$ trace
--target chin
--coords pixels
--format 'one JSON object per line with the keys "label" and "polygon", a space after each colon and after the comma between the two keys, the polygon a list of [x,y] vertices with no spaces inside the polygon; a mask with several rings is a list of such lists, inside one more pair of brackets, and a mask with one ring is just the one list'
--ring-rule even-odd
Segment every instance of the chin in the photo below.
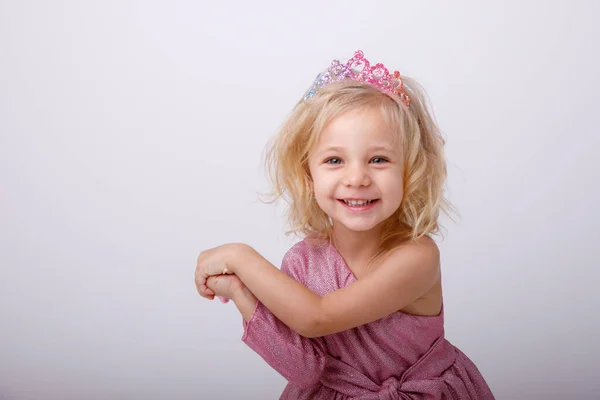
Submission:
{"label": "chin", "polygon": [[346,221],[343,219],[337,219],[337,223],[343,226],[344,228],[354,232],[367,232],[372,230],[376,228],[380,225],[381,221],[374,221],[370,222],[366,221]]}

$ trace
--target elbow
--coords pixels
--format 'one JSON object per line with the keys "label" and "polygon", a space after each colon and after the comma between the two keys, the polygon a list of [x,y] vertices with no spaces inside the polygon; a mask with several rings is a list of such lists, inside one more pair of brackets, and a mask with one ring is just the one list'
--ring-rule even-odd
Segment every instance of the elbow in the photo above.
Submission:
{"label": "elbow", "polygon": [[330,334],[331,325],[328,321],[323,312],[318,312],[310,315],[305,318],[303,324],[299,328],[298,334],[307,338],[315,338],[324,336]]}
{"label": "elbow", "polygon": [[324,336],[323,331],[323,325],[318,315],[314,314],[306,314],[308,315],[300,316],[290,321],[289,327],[299,335],[308,338],[314,338]]}
{"label": "elbow", "polygon": [[314,338],[324,336],[328,334],[327,330],[330,324],[326,323],[328,319],[324,310],[322,297],[319,296],[319,298],[302,312],[297,319],[293,320],[293,325],[289,326],[298,334],[307,338]]}
{"label": "elbow", "polygon": [[313,338],[323,336],[319,334],[318,324],[316,318],[308,318],[302,321],[297,320],[295,325],[292,329],[298,334],[306,338]]}
{"label": "elbow", "polygon": [[305,329],[307,330],[303,330],[301,334],[300,332],[300,335],[306,338],[315,338],[319,337],[324,336],[324,335],[320,333],[317,329]]}
{"label": "elbow", "polygon": [[317,338],[325,335],[316,330],[303,330],[305,331],[301,331],[297,332],[299,335],[305,338],[311,339],[313,338]]}

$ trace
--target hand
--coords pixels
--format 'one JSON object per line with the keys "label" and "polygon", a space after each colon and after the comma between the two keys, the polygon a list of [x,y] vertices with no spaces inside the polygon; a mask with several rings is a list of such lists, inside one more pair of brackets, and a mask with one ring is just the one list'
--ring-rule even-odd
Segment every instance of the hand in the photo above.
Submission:
{"label": "hand", "polygon": [[195,281],[198,293],[203,297],[213,301],[215,293],[211,289],[206,286],[206,280],[211,276],[234,273],[234,265],[233,261],[238,253],[242,250],[245,245],[237,244],[226,244],[201,252],[198,258],[195,273]]}
{"label": "hand", "polygon": [[227,274],[223,275],[212,276],[208,278],[206,284],[209,289],[214,293],[214,295],[219,297],[223,303],[227,303],[230,299],[234,299],[239,292],[244,290],[245,286],[241,280],[237,276],[233,274]]}

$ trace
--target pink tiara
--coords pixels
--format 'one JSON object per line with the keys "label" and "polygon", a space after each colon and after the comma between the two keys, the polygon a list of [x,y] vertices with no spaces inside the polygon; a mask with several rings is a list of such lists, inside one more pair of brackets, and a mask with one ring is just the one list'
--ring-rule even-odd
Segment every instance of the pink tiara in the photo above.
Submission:
{"label": "pink tiara", "polygon": [[383,64],[378,63],[371,67],[370,62],[365,58],[362,50],[357,50],[352,58],[347,61],[345,65],[336,60],[332,62],[328,69],[318,75],[304,98],[305,101],[317,93],[318,89],[328,83],[348,79],[369,84],[393,98],[394,100],[403,102],[408,107],[410,99],[403,89],[403,83],[399,72],[395,70],[392,75]]}

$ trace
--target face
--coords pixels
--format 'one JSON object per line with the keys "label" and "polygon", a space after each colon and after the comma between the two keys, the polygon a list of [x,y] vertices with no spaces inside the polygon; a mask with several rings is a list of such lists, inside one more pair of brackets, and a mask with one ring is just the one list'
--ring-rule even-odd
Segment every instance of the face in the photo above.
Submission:
{"label": "face", "polygon": [[365,109],[345,113],[335,118],[327,124],[314,148],[309,155],[309,166],[313,182],[314,195],[320,207],[333,221],[334,231],[344,229],[356,232],[365,232],[375,229],[399,208],[403,195],[403,166],[400,141],[388,128],[383,120],[379,111],[375,109]]}

